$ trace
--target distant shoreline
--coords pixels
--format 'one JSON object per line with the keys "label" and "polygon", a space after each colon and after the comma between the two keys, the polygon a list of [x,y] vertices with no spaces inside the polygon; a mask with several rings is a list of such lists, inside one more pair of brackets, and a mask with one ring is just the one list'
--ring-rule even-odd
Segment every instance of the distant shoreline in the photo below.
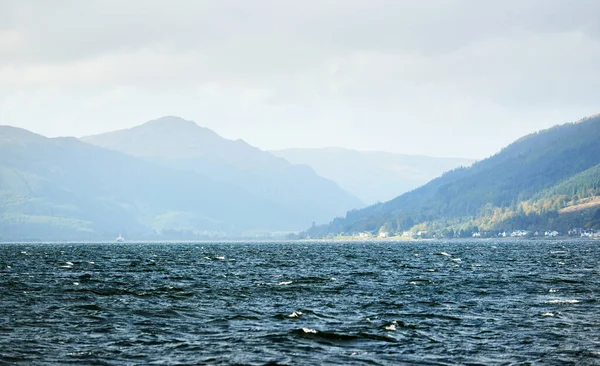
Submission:
{"label": "distant shoreline", "polygon": [[306,243],[317,242],[321,243],[334,242],[364,242],[383,243],[387,242],[391,243],[410,242],[449,242],[458,241],[482,242],[523,241],[600,241],[600,238],[578,237],[556,237],[552,238],[542,237],[512,237],[490,238],[394,238],[373,238],[345,237],[343,238],[333,238],[295,239],[224,239],[212,240],[208,239],[198,240],[136,240],[121,242],[116,242],[107,240],[89,241],[82,240],[56,241],[0,241],[0,245],[19,244],[91,244],[110,244],[118,246],[123,246],[139,244],[192,244],[239,243]]}

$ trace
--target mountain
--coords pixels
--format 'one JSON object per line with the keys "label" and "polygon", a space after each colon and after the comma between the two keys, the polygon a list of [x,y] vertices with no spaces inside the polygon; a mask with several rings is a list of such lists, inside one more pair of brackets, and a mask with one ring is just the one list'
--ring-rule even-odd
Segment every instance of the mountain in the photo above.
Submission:
{"label": "mountain", "polygon": [[292,207],[251,194],[238,186],[219,181],[198,172],[167,167],[161,164],[91,145],[74,138],[47,138],[22,129],[0,125],[0,241],[15,240],[110,240],[121,234],[129,239],[161,239],[190,238],[239,233],[250,230],[290,230],[310,223],[314,216],[306,212],[299,212]]}
{"label": "mountain", "polygon": [[284,158],[294,164],[305,164],[314,169],[316,173],[337,183],[344,189],[356,196],[364,202],[372,204],[379,201],[383,202],[416,188],[445,172],[460,166],[470,166],[474,161],[469,159],[453,158],[443,158],[370,151],[360,151],[341,148],[325,148],[305,149],[299,148],[271,151],[274,155]]}
{"label": "mountain", "polygon": [[[600,123],[600,114],[577,122],[558,126],[523,137],[490,158],[480,161],[467,168],[459,168],[446,173],[423,186],[387,202],[348,212],[344,218],[337,218],[328,225],[312,228],[308,233],[313,236],[366,231],[401,232],[405,230],[424,230],[442,235],[459,231],[466,232],[483,230],[554,229],[568,230],[570,225],[593,228],[600,217],[599,205]],[[575,221],[573,212],[577,212]]]}
{"label": "mountain", "polygon": [[330,217],[343,214],[349,209],[364,206],[360,200],[342,189],[335,183],[318,175],[308,166],[292,164],[285,160],[250,145],[242,140],[229,140],[221,137],[209,129],[201,127],[194,122],[171,116],[157,119],[134,128],[81,138],[85,142],[101,147],[117,151],[158,163],[168,167],[200,173],[216,181],[242,189],[252,195],[283,206],[296,213],[300,219],[282,228],[290,230],[303,228],[302,224],[316,222],[325,223]]}

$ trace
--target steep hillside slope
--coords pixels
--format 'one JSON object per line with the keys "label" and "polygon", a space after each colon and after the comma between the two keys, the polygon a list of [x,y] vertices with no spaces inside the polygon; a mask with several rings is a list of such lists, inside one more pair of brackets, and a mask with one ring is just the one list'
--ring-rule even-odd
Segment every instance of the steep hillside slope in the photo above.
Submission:
{"label": "steep hillside slope", "polygon": [[[468,223],[482,223],[489,229],[498,228],[517,212],[522,203],[532,200],[536,195],[551,194],[549,190],[554,189],[560,190],[560,184],[565,182],[600,163],[600,116],[594,116],[580,121],[559,126],[523,137],[488,159],[475,163],[472,167],[455,169],[417,189],[384,203],[349,212],[345,218],[338,218],[329,225],[313,229],[312,235],[369,230],[401,231],[415,228],[439,230]],[[547,212],[537,211],[538,215],[547,213],[552,210],[548,208]],[[539,221],[538,226],[544,226],[548,223]],[[591,190],[586,197],[594,196]]]}

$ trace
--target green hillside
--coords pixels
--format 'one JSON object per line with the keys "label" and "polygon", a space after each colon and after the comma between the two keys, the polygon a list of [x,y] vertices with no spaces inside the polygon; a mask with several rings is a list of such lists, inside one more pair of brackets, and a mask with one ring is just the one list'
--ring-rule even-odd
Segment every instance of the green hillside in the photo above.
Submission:
{"label": "green hillside", "polygon": [[553,187],[540,192],[530,199],[526,201],[519,202],[516,209],[503,211],[504,219],[494,223],[493,216],[490,224],[496,227],[520,228],[532,230],[544,227],[552,228],[557,230],[566,231],[572,228],[600,229],[600,164],[567,179]]}
{"label": "green hillside", "polygon": [[73,138],[60,138],[50,139],[24,130],[0,125],[0,240],[110,240],[121,234],[129,239],[166,238],[176,237],[197,238],[217,233],[238,234],[245,230],[289,230],[299,223],[310,222],[311,217],[300,214],[282,205],[251,194],[238,187],[214,180],[197,172],[172,169],[159,164],[90,145]]}
{"label": "green hillside", "polygon": [[[346,217],[336,219],[328,225],[314,228],[308,231],[309,235],[315,236],[366,231],[373,232],[381,231],[400,232],[407,230],[425,230],[439,234],[458,231],[537,229],[550,229],[552,225],[560,225],[562,229],[570,222],[562,219],[560,210],[576,204],[582,200],[592,200],[598,193],[598,165],[600,161],[600,116],[594,116],[577,122],[558,126],[523,137],[490,158],[481,161],[468,168],[455,169],[417,189],[402,195],[390,201],[347,213]],[[590,225],[596,212],[586,212],[575,224]]]}

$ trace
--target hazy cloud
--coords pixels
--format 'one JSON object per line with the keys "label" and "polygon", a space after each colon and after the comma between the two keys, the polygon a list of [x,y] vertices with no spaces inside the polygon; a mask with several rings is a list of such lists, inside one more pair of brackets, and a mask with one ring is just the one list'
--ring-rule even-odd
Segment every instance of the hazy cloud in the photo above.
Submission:
{"label": "hazy cloud", "polygon": [[0,0],[0,124],[12,124],[50,135],[82,135],[135,125],[162,115],[181,115],[230,138],[242,138],[262,148],[332,146],[426,154],[484,157],[523,134],[600,111],[600,21],[600,1],[512,0],[502,2],[467,0],[409,1],[388,0],[258,1],[167,1],[144,0],[36,1]]}

